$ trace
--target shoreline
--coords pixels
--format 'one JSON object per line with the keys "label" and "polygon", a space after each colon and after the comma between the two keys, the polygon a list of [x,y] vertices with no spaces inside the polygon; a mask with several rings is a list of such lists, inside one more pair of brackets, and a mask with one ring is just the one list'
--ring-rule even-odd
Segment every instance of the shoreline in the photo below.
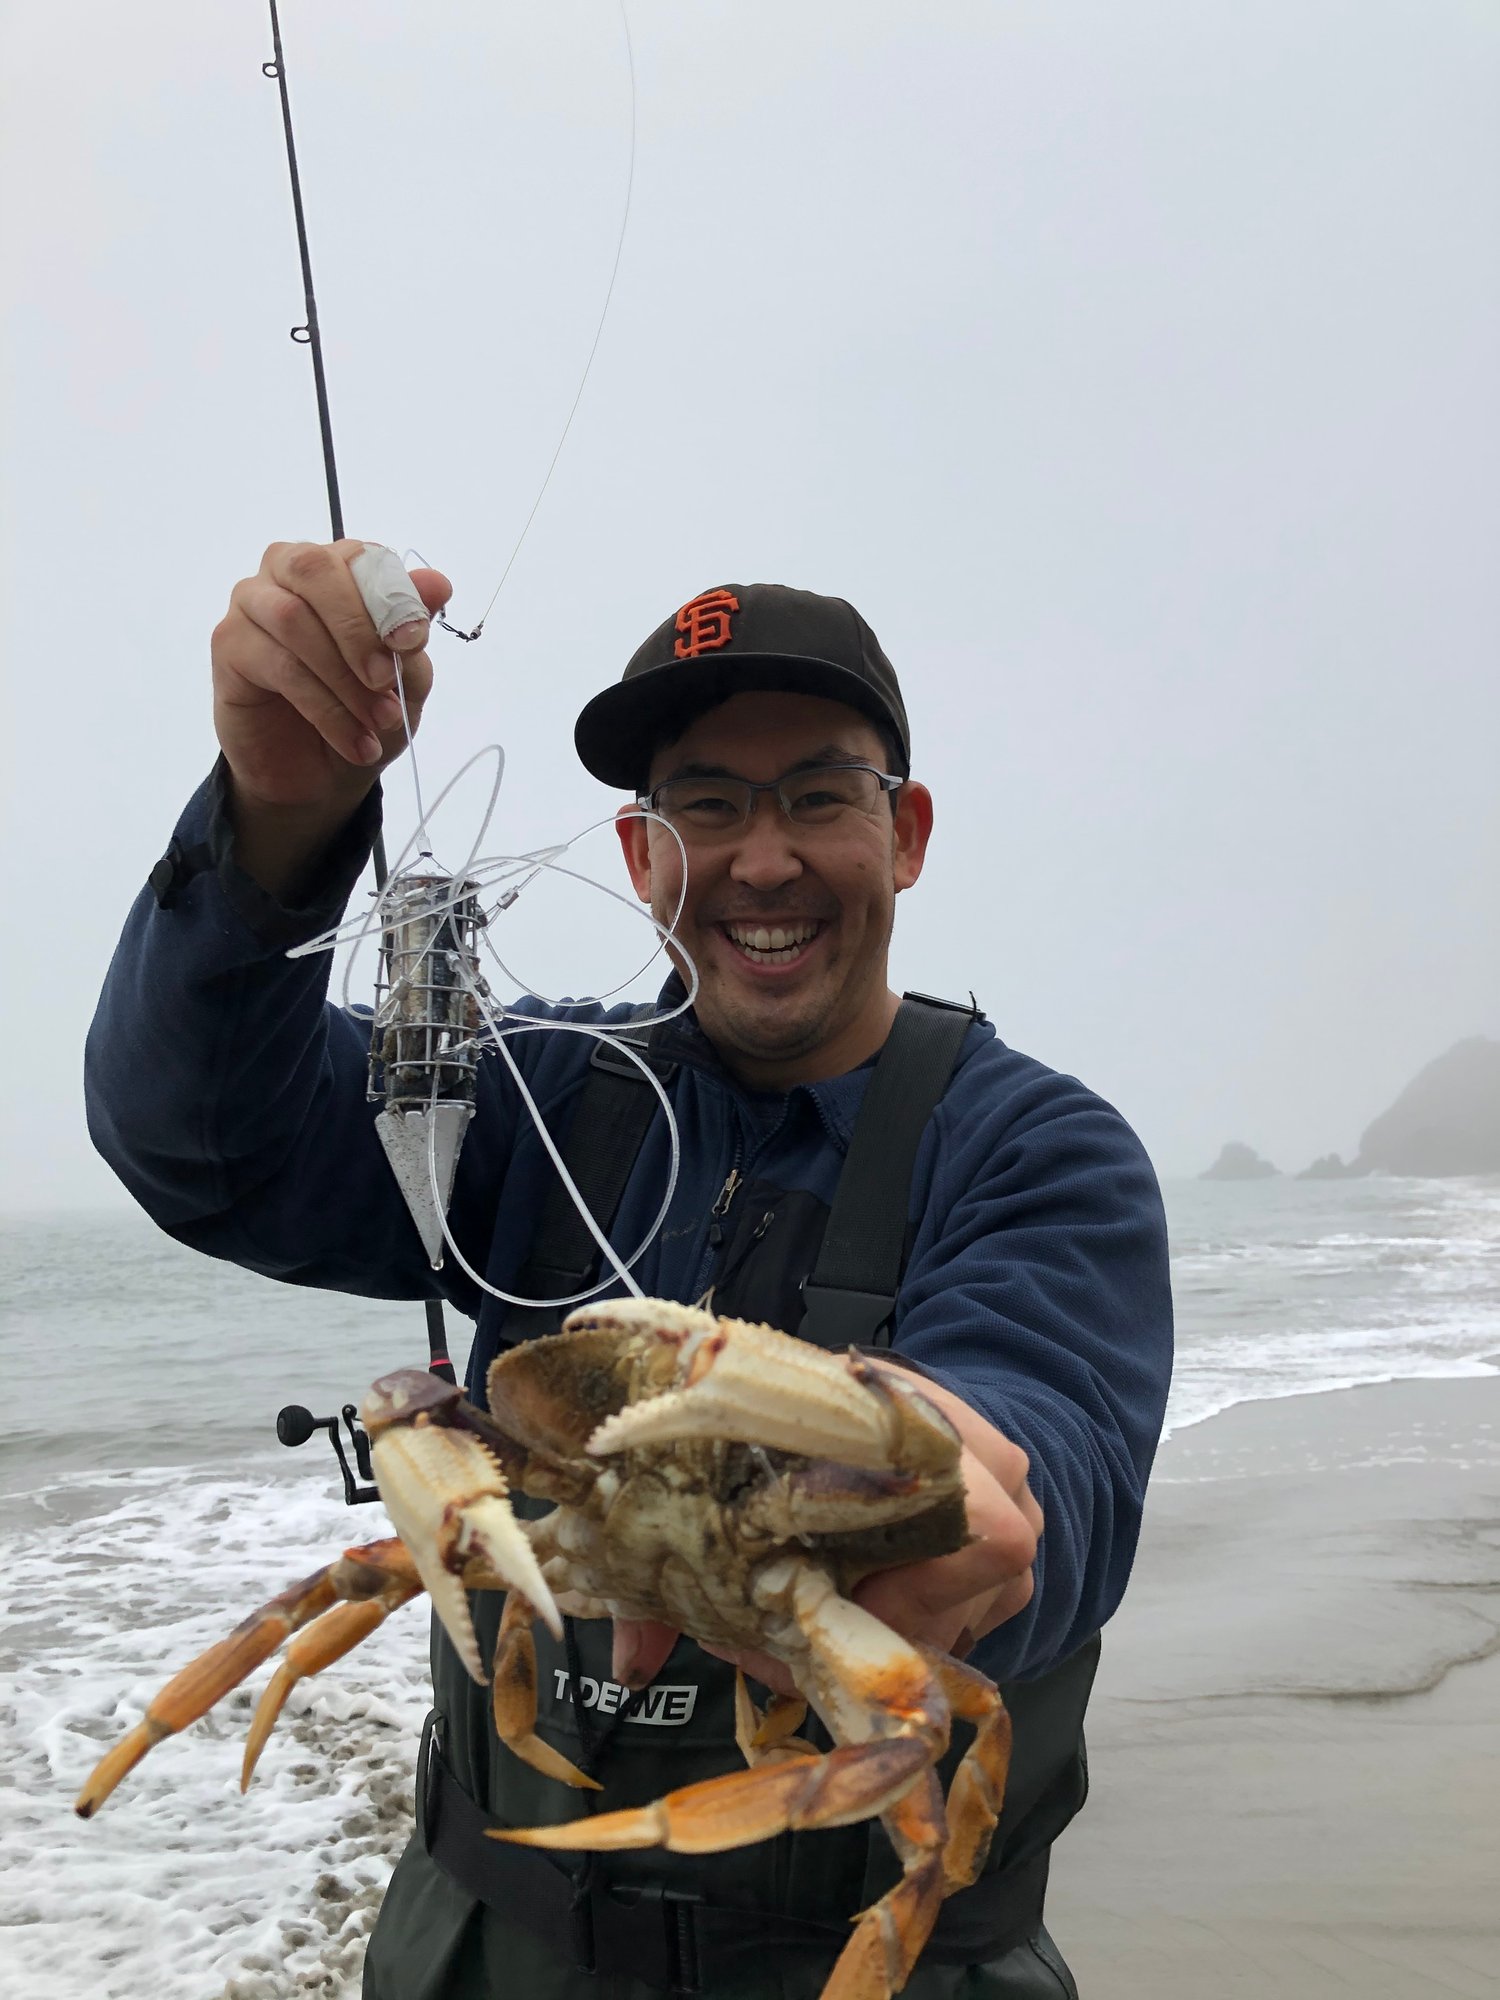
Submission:
{"label": "shoreline", "polygon": [[1121,1612],[1108,1628],[1088,1728],[1093,1796],[1055,1851],[1047,1920],[1087,2000],[1235,2000],[1272,1991],[1299,2000],[1494,1995],[1500,1950],[1500,1375],[1399,1379],[1239,1404],[1174,1433],[1159,1453],[1134,1575]]}
{"label": "shoreline", "polygon": [[1152,1479],[1161,1476],[1162,1456],[1169,1446],[1195,1430],[1246,1409],[1266,1404],[1279,1404],[1302,1399],[1341,1395],[1376,1389],[1431,1382],[1454,1383],[1500,1376],[1500,1354],[1488,1353],[1459,1358],[1439,1370],[1416,1373],[1394,1370],[1388,1374],[1354,1380],[1344,1379],[1321,1383],[1296,1385],[1280,1391],[1237,1398],[1197,1415],[1172,1422],[1170,1409],[1164,1426]]}

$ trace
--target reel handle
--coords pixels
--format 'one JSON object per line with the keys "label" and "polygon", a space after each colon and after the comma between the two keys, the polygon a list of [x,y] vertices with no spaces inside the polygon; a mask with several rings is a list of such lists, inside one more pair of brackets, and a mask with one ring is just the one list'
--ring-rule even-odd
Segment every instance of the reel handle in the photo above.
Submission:
{"label": "reel handle", "polygon": [[[353,1403],[345,1403],[338,1417],[316,1418],[302,1405],[283,1406],[275,1420],[278,1440],[285,1446],[296,1448],[306,1443],[317,1430],[326,1431],[338,1460],[344,1489],[345,1504],[351,1506],[377,1502],[380,1497],[374,1479],[368,1435],[358,1421],[357,1408]],[[359,1485],[351,1468],[339,1427],[341,1422],[347,1430],[359,1476],[367,1484]]]}

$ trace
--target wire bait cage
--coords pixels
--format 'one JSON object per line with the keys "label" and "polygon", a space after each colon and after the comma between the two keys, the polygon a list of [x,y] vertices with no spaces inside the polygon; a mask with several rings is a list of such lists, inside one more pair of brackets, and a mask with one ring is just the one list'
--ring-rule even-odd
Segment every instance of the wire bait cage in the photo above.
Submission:
{"label": "wire bait cage", "polygon": [[478,996],[490,997],[478,965],[478,933],[487,923],[476,882],[440,875],[412,874],[386,886],[369,1067],[368,1098],[393,1111],[418,1110],[437,1102],[472,1102],[483,1025]]}

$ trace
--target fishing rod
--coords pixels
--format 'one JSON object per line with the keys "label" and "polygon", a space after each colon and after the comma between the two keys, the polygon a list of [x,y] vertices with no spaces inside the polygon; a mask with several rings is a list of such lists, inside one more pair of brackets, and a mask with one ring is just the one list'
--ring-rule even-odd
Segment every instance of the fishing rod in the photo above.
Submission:
{"label": "fishing rod", "polygon": [[305,322],[290,331],[291,340],[310,348],[333,540],[345,538],[322,344],[284,58],[276,0],[269,0],[274,59],[262,65],[263,75],[276,81],[278,86],[304,292]]}
{"label": "fishing rod", "polygon": [[[305,322],[291,329],[290,339],[309,348],[312,365],[332,539],[344,540],[344,527],[322,341],[296,147],[277,0],[268,0],[273,44],[273,60],[262,64],[262,73],[278,86],[304,294]],[[430,1371],[452,1384],[457,1374],[450,1358],[441,1300],[424,1301]],[[311,1432],[298,1422],[307,1415],[296,1405],[281,1413],[289,1421],[285,1428],[278,1419],[278,1432],[284,1443],[302,1443]],[[383,827],[377,826],[372,847],[372,860],[378,893],[386,888],[388,873]],[[340,1449],[347,1500],[353,1505],[357,1494]],[[338,1450],[338,1433],[331,1420],[309,1420],[328,1430]]]}
{"label": "fishing rod", "polygon": [[[371,925],[381,929],[383,977],[378,978],[371,1055],[371,1096],[386,1098],[375,1128],[435,1269],[447,1248],[486,1292],[493,1289],[465,1264],[445,1218],[459,1148],[474,1107],[475,1014],[489,1027],[525,1098],[525,1087],[487,1003],[487,990],[478,971],[478,940],[487,918],[476,898],[479,882],[463,879],[400,872],[403,860],[425,835],[427,817],[417,784],[418,829],[390,877],[383,834],[378,826],[372,848],[377,894]],[[278,85],[304,292],[305,318],[290,337],[310,350],[332,533],[336,541],[344,536],[327,382],[277,2],[269,0],[274,58],[261,71]],[[629,151],[622,208],[607,287],[584,366],[550,461],[492,595],[475,625],[466,631],[438,612],[432,622],[462,641],[477,641],[519,555],[552,480],[587,386],[616,289],[631,214],[637,146],[637,89],[634,52],[626,0],[616,0],[629,78]],[[372,592],[410,591],[403,564],[392,552],[368,546],[351,566],[373,614]],[[373,1497],[356,1487],[339,1444],[338,1419],[317,1419],[293,1406],[278,1429],[285,1444],[303,1443],[314,1428],[326,1429],[339,1453],[348,1499]],[[431,1371],[454,1381],[440,1301],[425,1301]],[[415,756],[398,658],[396,670],[415,784]],[[587,1209],[559,1157],[554,1158],[566,1187],[593,1229]],[[534,1104],[528,1104],[549,1151],[553,1150]],[[550,869],[556,861],[537,854],[528,861]],[[374,563],[370,577],[360,577],[361,563]],[[342,1412],[359,1459],[359,1441]],[[629,1267],[615,1264],[628,1285]],[[600,1248],[615,1261],[602,1236]]]}

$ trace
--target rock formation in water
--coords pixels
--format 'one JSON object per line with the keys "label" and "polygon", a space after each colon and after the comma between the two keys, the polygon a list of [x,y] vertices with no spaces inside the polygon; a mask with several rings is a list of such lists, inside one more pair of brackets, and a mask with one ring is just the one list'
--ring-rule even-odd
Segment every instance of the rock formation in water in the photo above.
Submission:
{"label": "rock formation in water", "polygon": [[1354,1163],[1345,1163],[1338,1153],[1330,1153],[1319,1157],[1298,1175],[1298,1179],[1342,1179],[1356,1177],[1369,1170]]}
{"label": "rock formation in water", "polygon": [[1277,1176],[1280,1172],[1275,1166],[1258,1155],[1253,1148],[1242,1142],[1227,1142],[1215,1162],[1198,1177],[1204,1180],[1227,1181],[1245,1181]]}

